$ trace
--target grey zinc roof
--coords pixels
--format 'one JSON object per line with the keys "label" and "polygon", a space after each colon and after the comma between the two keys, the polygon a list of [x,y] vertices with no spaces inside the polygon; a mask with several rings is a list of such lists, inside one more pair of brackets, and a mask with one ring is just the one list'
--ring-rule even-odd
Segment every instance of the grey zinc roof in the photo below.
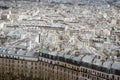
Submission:
{"label": "grey zinc roof", "polygon": [[6,6],[6,4],[2,1],[0,1],[0,5],[2,6]]}
{"label": "grey zinc roof", "polygon": [[81,55],[79,52],[79,50],[76,50],[72,52],[71,55],[72,60],[77,61],[81,61],[83,56],[85,55]]}
{"label": "grey zinc roof", "polygon": [[64,57],[64,52],[62,51],[58,53],[59,58],[60,57]]}
{"label": "grey zinc roof", "polygon": [[48,54],[50,52],[47,50],[43,50],[40,52]]}
{"label": "grey zinc roof", "polygon": [[57,54],[57,51],[53,51],[48,53],[51,55],[56,56],[57,56],[58,52]]}
{"label": "grey zinc roof", "polygon": [[112,68],[118,70],[120,70],[120,62],[115,62],[112,64]]}
{"label": "grey zinc roof", "polygon": [[26,52],[25,50],[19,49],[21,50],[17,51],[17,55],[23,55],[24,56]]}
{"label": "grey zinc roof", "polygon": [[80,55],[78,56],[74,56],[72,59],[72,60],[77,61],[81,61],[83,56],[85,55]]}
{"label": "grey zinc roof", "polygon": [[102,60],[100,59],[95,59],[93,63],[94,64],[100,66],[102,66]]}
{"label": "grey zinc roof", "polygon": [[64,55],[65,58],[69,58],[70,59],[72,54],[70,53]]}
{"label": "grey zinc roof", "polygon": [[113,45],[111,45],[110,48],[110,50],[119,50],[120,48],[120,47]]}
{"label": "grey zinc roof", "polygon": [[88,53],[88,52],[87,48],[84,47],[80,49],[80,53],[83,54]]}
{"label": "grey zinc roof", "polygon": [[21,45],[17,45],[16,48],[23,49],[27,49],[27,46]]}
{"label": "grey zinc roof", "polygon": [[14,50],[10,50],[9,49],[8,54],[12,54],[15,55],[16,54],[16,50],[12,49]]}
{"label": "grey zinc roof", "polygon": [[26,56],[34,57],[35,52],[33,51],[28,51],[26,54]]}
{"label": "grey zinc roof", "polygon": [[4,52],[3,51],[3,48],[0,48],[0,53]]}
{"label": "grey zinc roof", "polygon": [[107,68],[111,68],[111,66],[113,62],[112,60],[108,60],[103,63],[103,67]]}
{"label": "grey zinc roof", "polygon": [[85,55],[87,56],[83,57],[82,61],[84,62],[91,63],[92,63],[92,62],[95,57],[95,55]]}
{"label": "grey zinc roof", "polygon": [[119,1],[112,3],[116,6],[119,6],[120,8],[120,1]]}

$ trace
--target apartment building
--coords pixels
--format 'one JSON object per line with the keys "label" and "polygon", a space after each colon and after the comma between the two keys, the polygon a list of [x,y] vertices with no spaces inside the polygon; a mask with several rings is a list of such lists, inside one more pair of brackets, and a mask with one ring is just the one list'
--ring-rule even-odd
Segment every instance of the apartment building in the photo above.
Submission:
{"label": "apartment building", "polygon": [[38,54],[37,55],[36,57],[34,56],[28,56],[24,55],[20,56],[16,56],[16,54],[9,55],[9,54],[4,53],[4,50],[0,49],[1,52],[0,57],[0,79],[3,80],[40,80],[120,80],[120,69],[119,71],[120,63],[116,61],[114,61],[109,59],[105,61],[102,61],[94,55],[79,55],[78,53],[74,52],[70,54],[65,55],[64,53],[50,52],[46,50],[38,52],[35,52],[34,55]]}

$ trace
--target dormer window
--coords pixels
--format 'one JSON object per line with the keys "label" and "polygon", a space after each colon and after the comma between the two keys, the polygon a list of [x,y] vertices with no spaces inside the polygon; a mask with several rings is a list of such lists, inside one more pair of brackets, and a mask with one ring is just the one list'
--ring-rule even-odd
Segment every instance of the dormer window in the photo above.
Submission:
{"label": "dormer window", "polygon": [[75,56],[79,56],[80,52],[75,52]]}
{"label": "dormer window", "polygon": [[40,53],[39,54],[42,58],[42,53]]}
{"label": "dormer window", "polygon": [[65,53],[68,55],[70,55],[71,50],[70,52],[70,50]]}

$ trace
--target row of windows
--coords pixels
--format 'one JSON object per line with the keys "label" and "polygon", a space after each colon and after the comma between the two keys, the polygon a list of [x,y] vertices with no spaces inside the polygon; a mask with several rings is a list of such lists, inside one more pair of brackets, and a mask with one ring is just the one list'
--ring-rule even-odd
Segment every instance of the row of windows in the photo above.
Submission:
{"label": "row of windows", "polygon": [[0,64],[4,63],[2,64],[7,63],[7,64],[11,63],[9,64],[13,63],[24,64],[30,63],[32,65],[38,65],[38,62],[33,62],[20,60],[8,59],[7,59],[3,58],[5,59],[1,58],[0,60]]}
{"label": "row of windows", "polygon": [[[92,65],[88,63],[82,62],[73,61],[72,59],[67,59],[63,57],[53,56],[48,54],[42,53],[40,53],[41,57],[44,57],[50,59],[64,62],[68,64],[71,64],[77,66],[81,66],[95,70],[105,72],[103,73],[112,74],[120,75],[120,70],[110,69],[109,69],[95,65],[92,64]],[[48,57],[51,56],[52,56],[52,58]],[[64,65],[63,64],[63,66],[64,66]]]}
{"label": "row of windows", "polygon": [[[112,79],[112,76],[109,76],[109,74],[97,71],[91,69],[83,68],[84,69],[80,68],[82,69],[77,68],[75,69],[78,69],[73,71],[78,71],[78,70],[84,72],[82,73],[86,73],[97,76],[98,77],[104,78],[105,80],[105,78],[108,79],[108,78]],[[68,67],[62,66],[60,66],[66,68]],[[61,70],[62,72],[62,67]],[[106,70],[107,70],[107,69],[103,69]],[[109,71],[110,70],[108,70],[108,71]]]}
{"label": "row of windows", "polygon": [[[100,72],[100,73],[95,72],[97,71],[90,71],[91,69],[82,68],[84,69],[80,68],[82,69],[78,68],[74,69],[74,68],[73,66],[72,69],[72,70],[76,71],[80,71],[84,73],[87,73],[98,76],[99,77],[107,78],[108,77],[107,73],[106,75]],[[11,58],[10,61],[11,61],[19,63],[21,63],[19,62],[23,63],[21,62],[25,63],[29,64],[27,63],[33,64],[34,63],[35,65],[39,64],[40,65],[42,64],[39,62],[31,62],[24,61],[20,60],[22,61],[17,60],[13,60]],[[54,67],[55,65],[58,66],[60,65],[54,64],[56,65],[51,64],[53,62],[49,63],[50,64],[49,65],[48,64],[48,63],[44,63],[43,61],[42,65],[47,66],[51,67],[49,66],[52,66],[52,69],[56,69]],[[10,59],[3,59],[5,61],[9,61],[9,60]],[[67,68],[66,66],[61,66],[66,69]],[[84,63],[85,66],[89,64]],[[71,68],[70,68],[68,68],[69,70],[70,69],[71,69]],[[19,67],[19,65],[18,63],[18,67]],[[37,69],[37,67],[34,68]],[[107,69],[103,69],[106,70],[107,70]],[[6,62],[2,62],[4,63]],[[13,65],[13,67],[14,67],[14,66]],[[78,67],[79,67],[79,66],[78,65]],[[27,68],[27,67],[26,66],[26,68]],[[33,68],[33,67],[32,66],[32,68]],[[39,68],[39,67],[38,66],[38,68]],[[62,71],[62,68],[61,69]],[[108,71],[109,71],[110,70],[108,70]],[[119,71],[118,70],[118,72],[119,72]],[[67,70],[66,70],[66,71],[67,71]]]}
{"label": "row of windows", "polygon": [[[76,72],[76,71],[69,69],[66,68],[61,66],[62,67],[57,67],[55,70],[54,66],[53,68],[54,72],[56,69],[59,73],[62,72],[60,73],[68,74],[76,75],[76,76],[80,73],[81,73],[82,77],[84,74],[88,75],[89,78],[90,73],[86,73],[88,72],[86,71],[87,69],[86,68],[82,68],[80,69],[84,71],[82,72]],[[102,76],[105,80],[105,78],[109,78],[109,77],[106,73],[106,75],[102,73],[99,72],[101,76],[98,76],[102,78]],[[95,71],[92,71],[90,69],[89,72],[91,71],[91,74],[93,76],[96,74],[96,77],[98,77],[96,73]],[[45,70],[47,70],[46,66],[45,68],[44,66]],[[46,62],[45,65],[47,64]],[[48,70],[49,70],[49,69],[48,68]],[[94,73],[94,74],[93,75],[93,73]],[[61,74],[61,75],[62,75],[63,74]]]}

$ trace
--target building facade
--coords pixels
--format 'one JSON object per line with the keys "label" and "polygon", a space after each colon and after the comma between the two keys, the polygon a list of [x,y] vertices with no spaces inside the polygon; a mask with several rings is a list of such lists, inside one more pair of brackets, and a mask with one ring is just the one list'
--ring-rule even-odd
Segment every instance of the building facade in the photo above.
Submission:
{"label": "building facade", "polygon": [[31,60],[19,59],[19,57],[13,58],[9,56],[5,55],[0,55],[0,80],[120,80],[120,70],[113,69],[111,68],[109,69],[101,66],[101,67],[96,65],[80,61],[76,61],[71,59],[68,59],[63,57],[50,55],[46,53],[40,52],[38,58]]}

